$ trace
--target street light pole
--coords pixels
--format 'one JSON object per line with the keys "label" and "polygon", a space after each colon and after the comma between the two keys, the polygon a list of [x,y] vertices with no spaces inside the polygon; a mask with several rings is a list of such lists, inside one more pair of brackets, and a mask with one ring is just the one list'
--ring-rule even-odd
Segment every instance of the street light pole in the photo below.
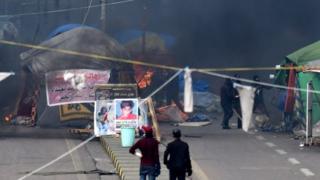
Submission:
{"label": "street light pole", "polygon": [[102,31],[106,33],[107,27],[107,20],[106,22],[107,16],[106,18],[107,14],[107,0],[101,0],[101,18],[100,16],[101,23],[101,27]]}

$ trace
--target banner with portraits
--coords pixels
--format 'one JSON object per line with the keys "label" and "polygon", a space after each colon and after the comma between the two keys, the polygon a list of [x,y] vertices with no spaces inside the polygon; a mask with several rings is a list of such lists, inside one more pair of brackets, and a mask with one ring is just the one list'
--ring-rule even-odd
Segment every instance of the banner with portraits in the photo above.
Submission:
{"label": "banner with portraits", "polygon": [[131,127],[136,128],[138,125],[138,118],[139,120],[138,110],[137,87],[135,84],[100,84],[95,86],[95,102],[94,125],[94,131],[96,136],[111,135],[120,132],[121,127]]}
{"label": "banner with portraits", "polygon": [[94,124],[94,132],[96,136],[111,135],[116,134],[116,127],[113,108],[114,106],[113,102],[110,100],[97,100],[95,104]]}
{"label": "banner with portraits", "polygon": [[114,102],[114,107],[115,119],[116,129],[121,129],[121,127],[130,127],[135,128],[138,126],[138,122],[139,118],[138,111],[139,108],[138,99],[130,98],[132,99],[115,99]]}

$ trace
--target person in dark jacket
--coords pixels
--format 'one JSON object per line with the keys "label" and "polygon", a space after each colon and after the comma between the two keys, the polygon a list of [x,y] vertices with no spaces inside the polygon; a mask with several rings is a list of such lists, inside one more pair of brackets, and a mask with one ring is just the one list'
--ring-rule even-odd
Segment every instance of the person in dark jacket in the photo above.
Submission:
{"label": "person in dark jacket", "polygon": [[140,180],[146,180],[146,179],[148,175],[148,180],[155,180],[158,175],[159,177],[161,166],[160,168],[159,154],[158,145],[159,147],[159,142],[155,139],[153,137],[153,131],[151,127],[144,127],[145,135],[145,137],[136,142],[130,149],[129,152],[132,154],[136,154],[136,149],[138,149],[141,151],[140,172]]}
{"label": "person in dark jacket", "polygon": [[[237,128],[240,129],[242,128],[242,114],[240,102],[240,97],[238,92],[236,88],[233,88],[234,90],[233,108],[236,111],[237,115]],[[233,83],[242,84],[240,80],[234,80]],[[234,77],[236,78],[240,78],[240,75],[239,74],[235,74]]]}
{"label": "person in dark jacket", "polygon": [[229,124],[229,120],[233,115],[232,105],[234,100],[234,91],[233,84],[231,80],[232,79],[226,79],[223,85],[220,90],[220,103],[224,113],[222,124],[221,124],[223,129],[230,129]]}
{"label": "person in dark jacket", "polygon": [[178,129],[174,129],[173,132],[173,136],[175,139],[173,142],[169,143],[164,153],[164,164],[168,167],[169,171],[170,180],[177,180],[175,179],[181,180],[185,180],[186,176],[186,172],[190,177],[192,174],[192,169],[189,151],[189,147],[187,143],[184,142],[180,139],[181,135],[181,131]]}
{"label": "person in dark jacket", "polygon": [[[254,102],[253,112],[259,112],[263,113],[269,117],[269,113],[268,112],[264,101],[263,90],[265,89],[269,89],[271,88],[260,84],[255,83],[254,85],[253,83],[253,87],[256,88]],[[260,79],[258,75],[254,75],[253,77],[253,81],[260,82]]]}

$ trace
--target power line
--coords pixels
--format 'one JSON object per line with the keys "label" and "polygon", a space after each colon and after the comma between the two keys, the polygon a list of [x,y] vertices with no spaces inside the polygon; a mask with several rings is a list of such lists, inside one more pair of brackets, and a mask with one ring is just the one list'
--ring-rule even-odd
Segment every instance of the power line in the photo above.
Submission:
{"label": "power line", "polygon": [[96,5],[73,8],[62,9],[49,11],[37,12],[26,13],[16,14],[0,15],[0,17],[6,17],[4,16],[13,17],[29,16],[36,15],[49,14],[58,13],[74,11],[76,11],[91,8],[97,8],[103,6],[108,6],[120,4],[123,4],[136,1],[137,0],[122,0],[124,1],[120,1],[109,3]]}
{"label": "power line", "polygon": [[82,25],[84,25],[90,12],[90,8],[91,10],[93,0],[90,0],[90,2],[87,10],[83,20]]}
{"label": "power line", "polygon": [[[169,70],[180,71],[184,69],[182,68],[176,67],[158,64],[144,62],[140,61],[114,57],[105,56],[96,54],[92,54],[79,52],[68,50],[52,48],[39,45],[34,45],[23,43],[16,42],[12,41],[0,40],[0,44],[3,44],[15,46],[30,48],[41,50],[45,50],[53,52],[61,53],[69,55],[72,55],[93,58],[99,60],[104,60],[122,63],[132,64],[152,67],[157,68],[167,69]],[[222,78],[227,78],[244,82],[266,86],[282,89],[298,91],[307,92],[307,89],[306,89],[291,87],[263,82],[259,82],[243,78],[238,78],[231,76],[223,74],[207,71],[208,69],[203,70],[201,69],[191,69],[189,70],[194,71],[205,74]],[[309,92],[314,93],[320,94],[320,91],[314,90],[309,90]],[[281,68],[288,70],[288,67],[281,67],[277,67],[277,70],[281,70]],[[316,69],[320,69],[320,67],[315,66],[317,67],[307,67],[309,68]],[[300,67],[299,67],[301,69],[305,69]],[[255,68],[249,68],[251,69],[249,70],[253,69]]]}

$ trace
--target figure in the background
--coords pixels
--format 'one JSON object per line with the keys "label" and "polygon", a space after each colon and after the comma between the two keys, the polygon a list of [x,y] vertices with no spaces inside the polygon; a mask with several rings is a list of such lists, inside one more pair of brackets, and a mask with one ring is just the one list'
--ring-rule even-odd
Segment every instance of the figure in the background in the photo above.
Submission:
{"label": "figure in the background", "polygon": [[[254,82],[253,87],[256,88],[254,102],[253,112],[259,112],[263,113],[269,117],[269,114],[267,110],[264,102],[263,91],[265,89],[269,89],[269,88],[260,84],[255,83]],[[253,81],[260,82],[260,79],[258,75],[254,75],[253,77]]]}
{"label": "figure in the background", "polygon": [[232,107],[234,96],[234,91],[233,84],[231,79],[226,79],[223,85],[220,90],[220,103],[222,107],[224,114],[222,124],[221,124],[223,129],[230,129],[229,124],[229,119],[233,116],[233,112]]}
{"label": "figure in the background", "polygon": [[[242,115],[240,101],[240,97],[238,92],[236,88],[234,88],[234,95],[233,104],[233,108],[237,114],[237,128],[240,129],[242,128]],[[241,81],[239,80],[234,80],[233,83],[241,84]],[[240,75],[239,74],[235,74],[234,77],[236,78],[240,78]]]}
{"label": "figure in the background", "polygon": [[[176,77],[167,85],[166,89],[167,101],[167,105],[171,105],[172,101],[174,102],[181,112],[184,112],[184,108],[182,104],[180,103],[179,98],[179,79],[180,78]],[[167,79],[171,78],[173,75],[174,74],[170,73],[167,72],[166,80]]]}

